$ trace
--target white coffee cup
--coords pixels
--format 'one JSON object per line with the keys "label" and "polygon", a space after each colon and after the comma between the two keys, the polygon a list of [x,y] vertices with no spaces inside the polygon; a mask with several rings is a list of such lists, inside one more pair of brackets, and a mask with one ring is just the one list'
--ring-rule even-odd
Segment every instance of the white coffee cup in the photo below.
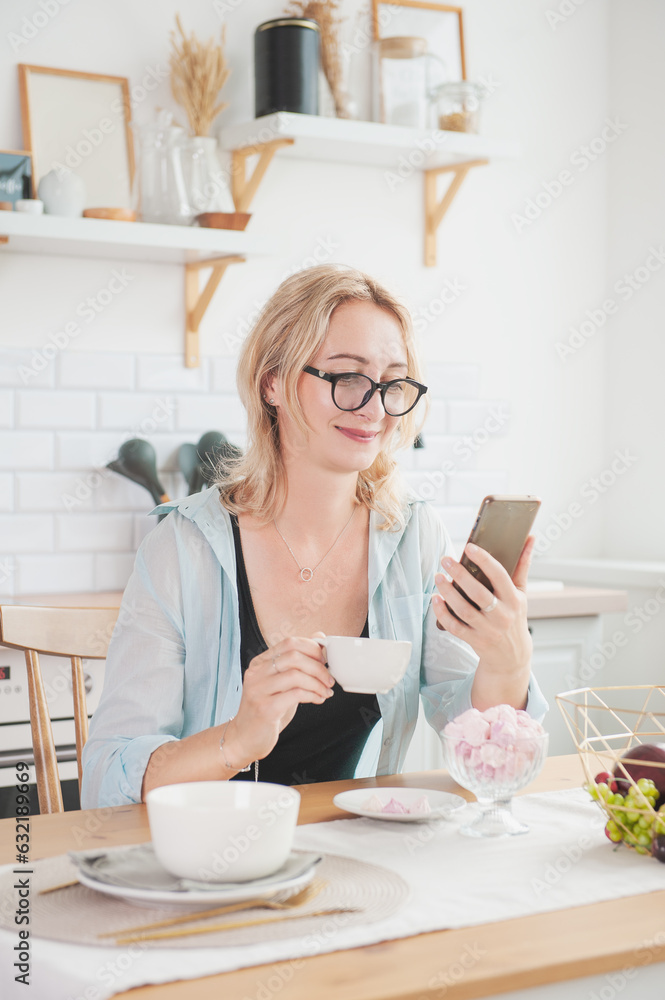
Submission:
{"label": "white coffee cup", "polygon": [[409,662],[412,645],[410,641],[376,639],[348,636],[328,636],[317,640],[325,650],[330,673],[345,691],[356,693],[385,693],[392,689],[404,676]]}

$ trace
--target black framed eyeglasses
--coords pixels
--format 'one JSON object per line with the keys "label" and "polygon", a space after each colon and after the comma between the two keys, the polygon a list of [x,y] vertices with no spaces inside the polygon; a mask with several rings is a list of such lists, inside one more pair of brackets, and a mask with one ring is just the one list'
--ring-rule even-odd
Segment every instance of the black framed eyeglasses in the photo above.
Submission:
{"label": "black framed eyeglasses", "polygon": [[428,391],[428,387],[410,378],[395,379],[384,383],[376,382],[368,376],[357,372],[346,372],[331,374],[307,365],[303,371],[330,383],[333,402],[341,410],[349,412],[361,409],[368,403],[376,391],[379,390],[386,415],[403,416],[415,407],[421,397]]}

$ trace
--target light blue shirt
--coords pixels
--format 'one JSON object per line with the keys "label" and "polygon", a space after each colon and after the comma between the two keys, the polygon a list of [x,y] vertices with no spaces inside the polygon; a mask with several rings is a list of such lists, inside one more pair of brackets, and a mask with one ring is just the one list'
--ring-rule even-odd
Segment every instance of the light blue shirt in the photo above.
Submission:
{"label": "light blue shirt", "polygon": [[[91,808],[140,802],[143,777],[150,755],[161,745],[223,723],[238,712],[242,683],[235,551],[229,514],[220,504],[216,487],[156,509],[174,511],[150,532],[137,553],[134,570],[126,588],[107,657],[104,688],[83,753],[82,808]],[[446,532],[432,508],[424,500],[408,500],[405,527],[397,532],[377,529],[377,515],[371,511],[368,568],[369,599],[368,618],[370,637],[409,640],[412,644],[411,659],[403,680],[388,693],[377,695],[382,718],[373,760],[364,752],[355,776],[382,775],[400,772],[417,720],[420,694],[429,724],[439,733],[448,721],[471,707],[471,690],[478,657],[466,643],[437,628],[431,601],[441,557],[452,550]],[[540,719],[548,706],[532,676],[529,688],[527,712]]]}

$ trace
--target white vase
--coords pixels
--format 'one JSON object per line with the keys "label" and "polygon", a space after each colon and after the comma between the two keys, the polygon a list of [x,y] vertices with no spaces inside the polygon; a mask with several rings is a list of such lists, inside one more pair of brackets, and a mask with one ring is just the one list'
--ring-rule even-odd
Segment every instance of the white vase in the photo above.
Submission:
{"label": "white vase", "polygon": [[196,136],[189,140],[186,175],[189,201],[196,215],[209,212],[234,213],[235,209],[227,178],[227,172],[223,169],[217,150],[217,138],[210,136]]}
{"label": "white vase", "polygon": [[40,179],[38,190],[39,198],[44,204],[45,213],[58,216],[77,217],[81,216],[85,207],[86,192],[84,182],[80,176],[65,168],[58,168],[50,171]]}

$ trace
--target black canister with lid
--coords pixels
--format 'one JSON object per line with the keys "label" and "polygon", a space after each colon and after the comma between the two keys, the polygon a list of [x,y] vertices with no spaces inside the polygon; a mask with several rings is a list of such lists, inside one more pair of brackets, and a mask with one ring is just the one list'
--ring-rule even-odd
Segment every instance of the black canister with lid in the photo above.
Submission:
{"label": "black canister with lid", "polygon": [[256,29],[254,43],[255,65],[255,114],[256,118],[280,111],[318,115],[318,98],[320,51],[320,28],[315,21],[302,18],[280,18],[262,23]]}

